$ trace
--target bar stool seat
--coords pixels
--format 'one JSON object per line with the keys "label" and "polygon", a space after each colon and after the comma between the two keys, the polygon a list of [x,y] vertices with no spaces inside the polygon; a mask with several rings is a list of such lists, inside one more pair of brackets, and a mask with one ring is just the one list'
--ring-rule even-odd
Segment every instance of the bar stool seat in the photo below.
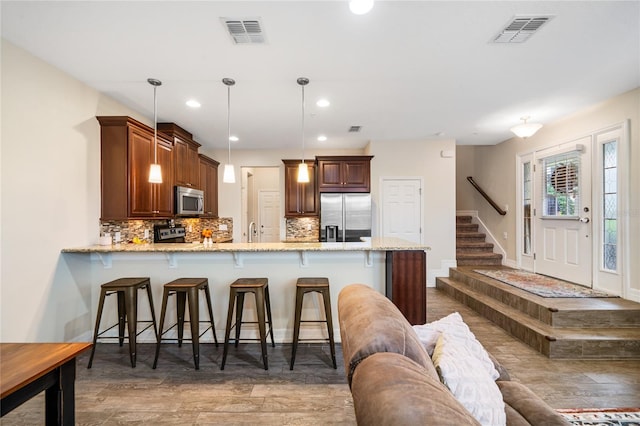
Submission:
{"label": "bar stool seat", "polygon": [[[216,334],[211,302],[210,291],[207,278],[179,278],[164,285],[159,331],[153,368],[154,370],[157,366],[161,341],[177,341],[180,348],[184,339],[192,342],[192,346],[195,369],[199,371],[199,344],[200,338],[211,328],[215,344],[218,348],[218,343]],[[164,324],[166,313],[168,298],[176,294],[177,322],[164,330]],[[208,327],[200,334],[200,328],[199,301],[198,296],[200,291],[204,291],[205,298],[209,315],[209,320],[203,322],[208,323]],[[168,332],[174,328],[177,327],[178,339],[162,337]],[[191,339],[184,338],[184,324],[189,322],[191,331]],[[185,321],[185,311],[188,300],[189,320]]]}
{"label": "bar stool seat", "polygon": [[[230,294],[224,345],[223,356],[221,364],[221,370],[224,370],[230,338],[231,331],[235,326],[235,336],[234,343],[236,348],[240,340],[260,341],[261,345],[262,357],[265,370],[268,370],[267,349],[267,337],[270,333],[272,346],[275,347],[272,325],[272,318],[268,285],[268,278],[239,278],[230,285]],[[242,321],[244,301],[244,297],[246,293],[253,293],[255,298],[256,306],[257,321]],[[241,324],[258,324],[260,339],[240,339]],[[234,307],[236,314],[236,320],[233,324],[233,319]],[[266,327],[267,322],[269,326],[268,331]],[[265,317],[265,305],[266,307],[266,320]]]}
{"label": "bar stool seat", "polygon": [[[96,345],[98,339],[118,339],[119,346],[123,346],[125,334],[125,323],[128,329],[129,351],[131,364],[132,368],[136,366],[136,340],[137,336],[149,328],[153,326],[154,334],[157,339],[157,329],[152,295],[149,277],[129,277],[117,279],[101,285],[101,290],[93,339],[93,344],[87,368],[91,368],[93,359],[95,353]],[[118,318],[118,322],[102,331],[99,331],[100,324],[106,297],[117,293]],[[137,291],[146,289],[151,315],[151,320],[138,320],[137,313]],[[118,325],[118,336],[102,336],[107,332]],[[140,323],[147,324],[142,330],[137,331],[137,325]]]}
{"label": "bar stool seat", "polygon": [[[294,333],[293,337],[290,370],[293,370],[298,343],[300,341],[316,341],[319,339],[299,339],[300,323],[326,323],[328,331],[328,339],[326,339],[330,344],[330,348],[333,366],[335,370],[337,367],[335,353],[335,347],[333,330],[331,309],[329,280],[325,277],[300,277],[296,283],[296,300],[294,326]],[[305,294],[313,292],[317,292],[321,294],[323,299],[325,314],[325,320],[301,320],[302,307]]]}

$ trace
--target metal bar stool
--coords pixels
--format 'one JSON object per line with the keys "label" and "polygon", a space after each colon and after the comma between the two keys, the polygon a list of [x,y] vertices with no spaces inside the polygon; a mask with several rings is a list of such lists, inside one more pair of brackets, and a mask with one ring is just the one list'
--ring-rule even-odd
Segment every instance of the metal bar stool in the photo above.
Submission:
{"label": "metal bar stool", "polygon": [[[268,283],[268,278],[239,278],[230,285],[230,293],[229,304],[223,354],[221,365],[223,371],[228,351],[231,330],[235,327],[235,347],[237,347],[240,340],[261,341],[262,358],[265,370],[268,370],[267,351],[267,334],[271,335],[272,347],[275,347],[272,325],[272,319]],[[244,300],[245,293],[253,293],[256,301],[257,321],[242,321]],[[260,339],[240,339],[241,324],[258,324]],[[266,315],[269,326],[268,332],[266,329],[265,316],[265,304],[266,306]],[[236,313],[236,321],[232,325],[233,319],[234,305]]]}
{"label": "metal bar stool", "polygon": [[[300,323],[326,323],[329,337],[324,340],[329,341],[333,368],[337,369],[336,361],[331,309],[329,283],[328,278],[322,277],[304,277],[298,279],[296,285],[296,298],[295,315],[290,370],[293,370],[298,343],[300,341],[316,341],[319,339],[299,339]],[[324,302],[325,320],[302,320],[301,315],[304,295],[312,292],[317,292],[321,294]]]}
{"label": "metal bar stool", "polygon": [[[139,277],[137,278],[120,278],[101,285],[101,291],[93,339],[93,344],[87,368],[91,368],[98,338],[103,339],[118,339],[121,348],[125,337],[125,322],[128,327],[129,350],[131,363],[132,368],[136,366],[136,337],[153,325],[154,333],[157,339],[157,329],[152,295],[150,285],[150,279],[147,277]],[[103,311],[105,298],[113,294],[117,294],[118,318],[118,322],[99,333],[99,328]],[[137,315],[137,291],[146,289],[151,315],[151,320],[138,320]],[[114,328],[118,325],[118,337],[103,336],[103,334]],[[137,331],[137,323],[150,323],[140,331]]]}
{"label": "metal bar stool", "polygon": [[[209,287],[207,278],[180,278],[165,284],[164,287],[158,338],[153,368],[156,369],[160,348],[161,341],[178,341],[178,347],[181,347],[183,340],[191,340],[192,346],[195,369],[199,371],[199,339],[211,328],[213,335],[215,344],[218,348],[218,343],[215,328]],[[176,294],[177,322],[164,331],[164,324],[168,298]],[[209,321],[203,321],[210,325],[200,334],[199,300],[198,297],[200,291],[204,291],[207,306],[209,315]],[[178,335],[177,339],[173,338],[166,338],[161,337],[175,327],[177,327],[177,331]],[[191,339],[184,339],[184,323],[190,323],[191,335]],[[185,321],[185,311],[188,299],[189,320]]]}

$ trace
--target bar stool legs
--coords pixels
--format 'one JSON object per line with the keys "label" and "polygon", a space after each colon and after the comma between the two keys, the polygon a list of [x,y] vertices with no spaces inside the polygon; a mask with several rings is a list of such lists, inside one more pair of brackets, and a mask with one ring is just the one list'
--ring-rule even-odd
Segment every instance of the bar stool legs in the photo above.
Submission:
{"label": "bar stool legs", "polygon": [[[275,347],[272,325],[272,319],[268,283],[268,278],[239,278],[230,285],[230,294],[226,328],[225,333],[223,356],[221,363],[221,370],[224,370],[232,328],[235,328],[235,337],[234,346],[237,347],[240,340],[241,325],[249,323],[257,323],[259,331],[261,347],[262,357],[265,370],[268,370],[267,343],[267,338],[270,333],[272,346]],[[255,297],[257,320],[248,322],[242,320],[244,303],[244,297],[246,293],[253,293]],[[236,312],[234,325],[233,321],[234,306]],[[269,323],[269,329],[266,328],[266,323]],[[255,339],[241,339],[244,340],[257,340]],[[266,319],[265,316],[265,305],[266,307]]]}
{"label": "bar stool legs", "polygon": [[[293,337],[290,370],[293,370],[297,350],[298,342],[305,340],[318,340],[316,339],[299,339],[300,327],[300,323],[327,323],[328,339],[329,340],[333,369],[337,368],[335,353],[335,348],[331,309],[329,283],[327,278],[322,277],[320,278],[298,278],[296,285],[296,301],[294,323],[294,332]],[[301,316],[304,294],[315,292],[322,294],[326,320],[302,320]]]}
{"label": "bar stool legs", "polygon": [[[123,346],[126,326],[128,331],[130,362],[132,367],[136,367],[136,340],[137,336],[147,329],[153,326],[154,332],[157,338],[157,328],[150,284],[150,280],[147,276],[140,278],[122,278],[106,283],[101,286],[101,290],[93,339],[93,345],[87,368],[91,368],[98,338],[104,339],[111,338],[102,335],[116,326],[118,327],[118,338],[119,346]],[[118,323],[100,332],[99,329],[106,297],[117,293],[118,319]],[[137,310],[138,290],[146,289],[151,315],[151,320],[138,321]],[[151,323],[137,333],[137,324],[140,323]]]}
{"label": "bar stool legs", "polygon": [[[183,340],[191,340],[195,369],[199,371],[199,339],[203,335],[211,328],[215,344],[218,348],[218,342],[215,330],[208,279],[204,278],[180,278],[164,285],[163,298],[160,321],[158,339],[153,367],[156,368],[160,349],[160,345],[163,340],[171,340],[175,341],[176,339],[161,337],[176,326],[177,328],[177,335],[178,347],[181,347]],[[172,295],[176,295],[177,322],[166,330],[164,328],[168,298]],[[199,296],[199,291],[204,291],[209,317],[209,325],[203,333],[200,333]],[[184,339],[184,325],[185,321],[189,323],[191,331],[191,339]],[[185,320],[185,314],[187,303],[189,308],[189,321]]]}

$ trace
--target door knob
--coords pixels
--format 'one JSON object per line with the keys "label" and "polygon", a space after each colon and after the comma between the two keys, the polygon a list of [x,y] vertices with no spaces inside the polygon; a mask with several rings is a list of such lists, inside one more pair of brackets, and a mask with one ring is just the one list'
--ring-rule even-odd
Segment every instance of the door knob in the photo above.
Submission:
{"label": "door knob", "polygon": [[580,222],[585,223],[589,223],[590,221],[591,220],[587,217],[583,217],[579,219]]}

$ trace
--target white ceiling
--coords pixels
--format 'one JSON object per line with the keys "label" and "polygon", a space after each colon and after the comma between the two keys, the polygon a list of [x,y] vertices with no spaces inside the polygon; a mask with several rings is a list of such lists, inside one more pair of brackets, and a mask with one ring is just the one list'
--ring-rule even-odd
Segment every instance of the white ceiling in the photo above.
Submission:
{"label": "white ceiling", "polygon": [[[351,15],[346,1],[203,1],[193,2],[1,1],[2,37],[152,119],[153,113],[153,89],[146,81],[149,76],[164,82],[158,90],[158,120],[175,122],[193,133],[195,139],[210,149],[226,148],[227,122],[226,86],[220,81],[225,77],[235,78],[236,84],[231,90],[231,132],[241,138],[232,149],[293,148],[301,146],[301,90],[295,79],[308,76],[310,83],[306,88],[307,112],[305,131],[307,148],[361,148],[370,140],[387,141],[455,138],[458,144],[495,144],[512,137],[508,129],[519,122],[521,116],[530,115],[533,121],[548,123],[584,107],[640,86],[640,1],[465,1],[377,1],[369,15]],[[524,44],[494,44],[489,42],[515,15],[551,15],[555,17]],[[245,18],[260,17],[267,41],[264,45],[234,45],[220,17]],[[195,111],[185,106],[185,100],[196,97],[203,106]],[[321,110],[314,102],[322,96],[330,100],[332,106]],[[346,132],[351,125],[362,125],[362,132],[353,135]],[[316,142],[319,133],[328,136],[327,142]]]}

